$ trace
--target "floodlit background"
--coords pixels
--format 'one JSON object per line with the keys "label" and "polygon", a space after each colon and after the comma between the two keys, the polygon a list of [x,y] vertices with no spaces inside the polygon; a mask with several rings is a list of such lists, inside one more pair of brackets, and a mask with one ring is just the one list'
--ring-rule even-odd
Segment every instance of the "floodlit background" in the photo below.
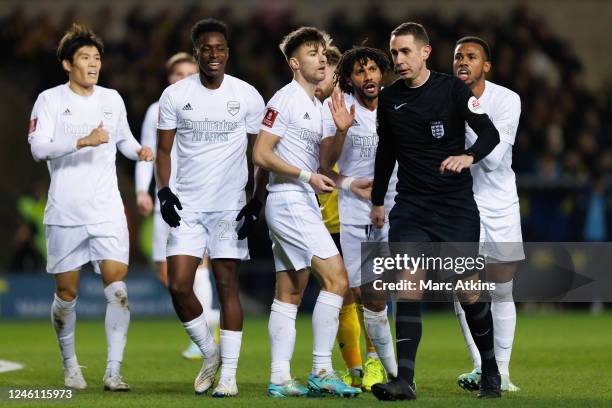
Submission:
{"label": "floodlit background", "polygon": [[[526,241],[606,242],[612,234],[610,179],[612,172],[612,53],[610,49],[612,1],[596,0],[473,1],[431,0],[270,1],[254,0],[161,1],[157,0],[27,1],[7,0],[0,1],[0,121],[2,130],[0,156],[0,391],[15,387],[62,387],[62,373],[56,340],[48,319],[53,293],[53,279],[45,273],[44,209],[49,177],[45,163],[34,163],[27,140],[28,117],[39,92],[67,81],[54,52],[63,32],[75,21],[90,25],[105,42],[100,85],[118,90],[126,103],[131,130],[138,139],[146,108],[159,97],[165,86],[165,59],[179,51],[191,52],[190,29],[200,18],[213,17],[226,21],[230,30],[230,59],[227,72],[253,84],[267,100],[290,79],[290,72],[277,46],[283,36],[303,24],[327,29],[341,51],[361,43],[387,50],[390,31],[403,21],[417,21],[427,28],[433,49],[429,64],[432,69],[450,74],[455,40],[468,34],[484,37],[492,48],[493,70],[488,79],[516,91],[522,98],[522,115],[514,149],[514,163],[521,203],[523,236]],[[135,203],[134,164],[118,154],[117,173],[129,225],[131,254],[128,287],[132,317],[123,374],[134,389],[129,395],[103,395],[100,387],[106,351],[102,319],[106,306],[99,277],[88,267],[83,270],[78,306],[77,352],[90,388],[73,399],[73,406],[201,406],[190,385],[199,365],[178,357],[188,340],[173,312],[169,296],[156,278],[151,258],[152,220],[138,216]],[[587,303],[520,304],[512,366],[512,379],[523,391],[509,397],[512,406],[610,406],[612,367],[610,311],[595,299]],[[264,220],[249,243],[252,260],[243,264],[241,277],[242,299],[246,314],[241,363],[238,380],[242,396],[233,403],[265,406],[269,361],[267,317],[274,290],[272,254]],[[455,318],[447,304],[439,303],[425,306],[436,313],[426,314],[417,371],[420,406],[473,406],[472,397],[456,387],[454,378],[471,367]],[[298,338],[292,371],[300,378],[309,370],[311,347],[309,315],[298,318]],[[302,308],[310,310],[318,290],[311,281]],[[371,395],[364,395],[350,405],[376,403]],[[312,405],[307,399],[293,404]],[[336,368],[343,365],[335,353]],[[349,403],[328,401],[338,407]],[[545,270],[554,279],[555,269]],[[586,265],[584,254],[577,264]],[[3,373],[9,367],[22,369]]]}

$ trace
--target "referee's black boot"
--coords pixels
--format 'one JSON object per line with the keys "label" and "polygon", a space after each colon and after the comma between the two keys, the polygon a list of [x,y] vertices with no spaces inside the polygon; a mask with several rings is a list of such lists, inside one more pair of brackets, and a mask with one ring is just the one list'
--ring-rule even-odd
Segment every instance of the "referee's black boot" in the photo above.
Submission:
{"label": "referee's black boot", "polygon": [[478,398],[501,398],[501,377],[498,371],[492,373],[488,373],[482,372],[480,384],[480,390],[478,394]]}
{"label": "referee's black boot", "polygon": [[371,387],[371,391],[378,400],[387,401],[410,400],[416,400],[416,393],[414,385],[410,385],[406,380],[395,377],[391,379],[388,383],[379,383],[375,384]]}

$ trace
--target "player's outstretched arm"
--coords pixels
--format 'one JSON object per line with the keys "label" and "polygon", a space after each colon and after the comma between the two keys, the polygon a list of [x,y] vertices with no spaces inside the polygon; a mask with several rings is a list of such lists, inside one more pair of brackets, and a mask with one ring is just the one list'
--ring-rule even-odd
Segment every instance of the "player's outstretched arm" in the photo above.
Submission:
{"label": "player's outstretched arm", "polygon": [[127,115],[123,101],[117,93],[121,105],[121,109],[116,133],[117,147],[126,158],[136,161],[138,160],[149,161],[153,161],[153,151],[148,147],[144,147],[140,145],[131,132],[127,118]]}
{"label": "player's outstretched arm", "polygon": [[146,146],[141,146],[132,135],[128,138],[124,139],[117,143],[117,147],[125,157],[131,160],[138,161],[145,161],[149,162],[153,161],[154,157],[153,151],[150,147]]}
{"label": "player's outstretched arm", "polygon": [[[154,174],[154,162],[138,161],[135,166],[135,188],[137,196],[137,204],[139,211],[142,215],[148,215],[152,209],[152,201],[148,191],[152,179]],[[142,124],[140,142],[144,146],[151,146],[152,150],[156,150],[156,143],[157,111],[155,104],[150,106],[146,113]]]}
{"label": "player's outstretched arm", "polygon": [[325,170],[331,169],[338,160],[341,154],[345,139],[349,129],[353,125],[355,117],[355,105],[351,105],[351,107],[347,108],[344,97],[339,89],[335,88],[324,109],[324,132],[327,132],[321,144],[320,153],[320,157],[321,167]]}
{"label": "player's outstretched arm", "polygon": [[[328,163],[326,166],[320,165],[319,172],[330,178],[335,183],[336,189],[340,189],[352,192],[360,198],[369,201],[371,200],[372,183],[372,179],[357,179],[340,174],[334,170],[333,166],[330,168]],[[324,143],[331,138],[325,138],[321,144],[321,149]]]}
{"label": "player's outstretched arm", "polygon": [[325,137],[321,140],[320,149],[319,172],[326,175],[330,178],[338,185],[338,180],[339,174],[333,169],[337,161],[340,154],[336,155],[334,151],[335,147],[335,137]]}
{"label": "player's outstretched arm", "polygon": [[[153,201],[148,191],[152,179],[154,174],[154,163],[147,161],[138,161],[135,166],[135,180],[136,200],[138,212],[143,216],[147,216],[153,211]],[[156,103],[150,106],[145,115],[141,129],[141,134],[140,143],[145,146],[151,146],[152,150],[156,151],[156,138],[157,114]]]}
{"label": "player's outstretched arm", "polygon": [[253,161],[255,165],[263,168],[268,171],[288,177],[296,179],[309,183],[318,194],[331,192],[336,184],[328,177],[322,174],[312,173],[306,170],[300,169],[288,163],[274,153],[274,148],[279,141],[280,137],[271,133],[261,130],[255,144],[253,151]]}

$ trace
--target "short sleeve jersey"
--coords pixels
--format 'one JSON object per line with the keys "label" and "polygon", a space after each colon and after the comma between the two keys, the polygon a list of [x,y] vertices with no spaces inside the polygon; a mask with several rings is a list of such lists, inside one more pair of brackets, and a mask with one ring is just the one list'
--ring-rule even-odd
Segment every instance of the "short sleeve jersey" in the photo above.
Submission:
{"label": "short sleeve jersey", "polygon": [[[512,169],[512,148],[514,144],[521,111],[521,101],[518,94],[502,86],[486,81],[484,91],[479,100],[480,105],[487,114],[499,132],[501,143],[507,143],[511,145],[506,151],[498,167],[491,171],[487,171],[479,162],[471,167],[474,197],[482,214],[488,213],[495,215],[519,202],[518,198],[515,175]],[[477,137],[473,130],[466,123],[466,147],[470,146],[476,141]]]}
{"label": "short sleeve jersey", "polygon": [[[348,130],[338,162],[340,174],[348,177],[374,179],[374,161],[379,138],[376,132],[376,110],[372,111],[362,106],[352,94],[343,94],[347,108],[350,109],[350,105],[355,105],[355,118],[353,124]],[[344,224],[361,225],[371,224],[370,213],[372,205],[370,201],[363,200],[350,191],[339,190],[339,199],[340,222]],[[333,137],[337,130],[329,107],[330,97],[323,104],[323,137]],[[388,214],[393,206],[396,193],[397,173],[397,164],[389,181],[389,187],[385,196],[385,214]]]}
{"label": "short sleeve jersey", "polygon": [[[322,136],[322,105],[318,99],[309,97],[305,90],[297,81],[293,81],[279,90],[268,103],[260,129],[280,137],[273,151],[286,162],[303,170],[317,172],[319,165],[319,149]],[[271,173],[267,190],[271,192],[282,191],[301,191],[315,193],[308,183],[273,173]]]}
{"label": "short sleeve jersey", "polygon": [[209,89],[202,85],[198,74],[194,74],[166,88],[160,99],[158,130],[176,130],[174,145],[177,155],[176,166],[172,163],[172,170],[176,175],[176,191],[184,210],[196,212],[209,212],[239,210],[245,203],[245,187],[248,177],[246,153],[248,143],[247,134],[254,134],[258,132],[264,108],[263,99],[254,87],[235,77],[225,74],[221,86],[217,89]]}
{"label": "short sleeve jersey", "polygon": [[[118,143],[134,138],[129,127],[124,102],[117,91],[95,85],[91,96],[81,96],[73,92],[66,83],[44,91],[38,96],[31,114],[28,140],[31,145],[38,142],[64,143],[73,144],[74,150],[70,153],[47,161],[51,179],[44,219],[45,225],[77,226],[112,221],[125,217],[124,208],[118,187],[115,162]],[[86,147],[76,150],[76,143],[78,139],[86,136],[101,123],[109,134],[109,142],[93,147]]]}

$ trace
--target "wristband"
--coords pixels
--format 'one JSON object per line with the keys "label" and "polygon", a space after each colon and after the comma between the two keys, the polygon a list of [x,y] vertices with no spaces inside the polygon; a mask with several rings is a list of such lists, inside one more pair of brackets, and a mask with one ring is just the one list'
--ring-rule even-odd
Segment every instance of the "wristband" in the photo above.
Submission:
{"label": "wristband", "polygon": [[347,177],[342,181],[341,185],[341,189],[345,191],[350,191],[350,188],[351,184],[355,179],[352,177]]}
{"label": "wristband", "polygon": [[312,173],[309,171],[305,170],[301,170],[299,176],[298,175],[298,180],[303,182],[308,183],[310,180]]}

